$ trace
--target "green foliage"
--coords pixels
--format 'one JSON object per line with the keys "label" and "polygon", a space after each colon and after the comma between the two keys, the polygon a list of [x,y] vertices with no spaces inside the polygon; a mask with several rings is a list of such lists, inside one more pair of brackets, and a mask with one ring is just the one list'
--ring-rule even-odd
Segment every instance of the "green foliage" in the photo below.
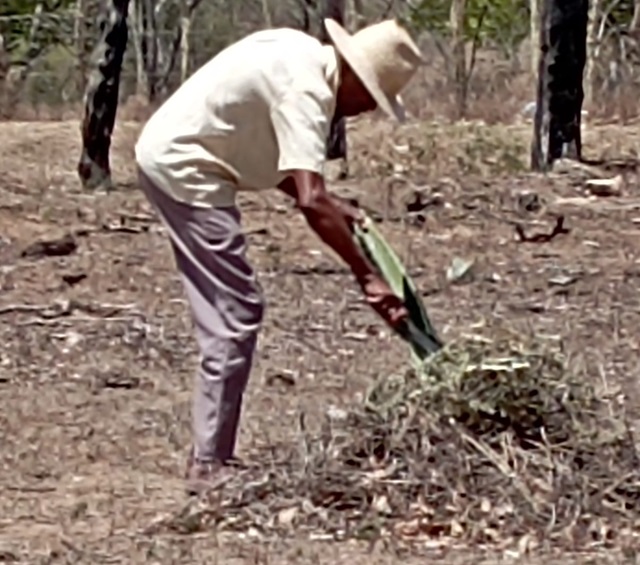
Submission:
{"label": "green foliage", "polygon": [[619,1],[605,3],[604,7],[604,11],[608,16],[608,21],[609,25],[628,25],[632,19],[634,8],[634,0],[617,0]]}
{"label": "green foliage", "polygon": [[[520,42],[528,36],[529,30],[529,9],[527,0],[468,0],[466,4],[465,25],[465,35],[468,41],[477,40],[481,45],[497,48],[508,54],[517,47]],[[442,35],[448,35],[450,31],[449,16],[451,4],[451,0],[422,0],[413,7],[406,22],[416,31],[430,31]]]}
{"label": "green foliage", "polygon": [[[5,47],[16,61],[21,61],[24,57],[29,58],[43,52],[51,46],[65,44],[72,35],[73,16],[71,10],[74,4],[73,0],[1,0],[0,5],[0,33],[4,37]],[[32,29],[34,12],[39,4],[43,7],[40,16],[40,24],[33,38],[34,42],[30,45],[29,39]]]}
{"label": "green foliage", "polygon": [[414,361],[419,364],[426,358],[440,349],[442,344],[428,317],[425,307],[418,292],[405,267],[395,252],[375,226],[372,220],[367,217],[364,226],[355,226],[354,236],[356,242],[397,296],[401,297],[409,313],[409,319],[404,327],[398,329],[399,335],[408,342],[411,348]]}
{"label": "green foliage", "polygon": [[53,46],[36,61],[33,67],[32,72],[27,79],[24,94],[26,101],[35,106],[39,104],[45,104],[49,106],[55,106],[72,100],[77,101],[77,92],[74,77],[76,62],[75,55],[63,46]]}

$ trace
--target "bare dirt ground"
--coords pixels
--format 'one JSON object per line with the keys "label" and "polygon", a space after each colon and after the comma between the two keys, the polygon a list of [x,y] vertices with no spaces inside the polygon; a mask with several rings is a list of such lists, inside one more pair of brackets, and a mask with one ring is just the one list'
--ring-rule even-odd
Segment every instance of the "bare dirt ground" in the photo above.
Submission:
{"label": "bare dirt ground", "polygon": [[[0,123],[0,399],[0,563],[366,563],[445,561],[459,563],[524,562],[525,556],[445,545],[418,546],[415,556],[344,542],[252,539],[212,532],[191,534],[155,533],[148,528],[159,519],[179,513],[186,503],[181,477],[189,443],[189,400],[196,357],[188,313],[166,237],[135,184],[132,147],[139,125],[119,123],[114,140],[113,167],[119,190],[108,195],[81,193],[74,173],[80,145],[78,123]],[[353,179],[332,184],[336,191],[357,197],[368,210],[385,218],[380,227],[411,268],[433,321],[446,341],[479,324],[506,325],[528,334],[557,335],[564,340],[573,370],[625,399],[634,423],[640,415],[638,369],[640,201],[636,170],[618,161],[635,158],[639,141],[635,126],[586,126],[586,156],[610,159],[597,173],[626,176],[621,195],[589,198],[583,181],[595,172],[573,169],[544,177],[526,173],[530,126],[424,125],[399,128],[367,123],[355,126],[351,150]],[[297,441],[300,412],[313,427],[329,407],[352,403],[373,379],[392,372],[408,360],[408,349],[388,332],[362,301],[348,272],[317,240],[287,201],[274,193],[241,199],[252,258],[269,301],[242,425],[239,456],[250,459],[258,446]],[[589,553],[562,557],[567,562],[636,562],[633,554],[606,553],[597,542]],[[459,284],[448,283],[445,274],[454,257],[475,260],[473,279]],[[515,224],[521,225],[526,239],[550,233],[560,214],[568,231],[545,241],[524,241]],[[31,245],[38,240],[58,238],[76,233],[57,253]],[[421,191],[425,206],[406,208]],[[554,557],[531,556],[546,563]]]}

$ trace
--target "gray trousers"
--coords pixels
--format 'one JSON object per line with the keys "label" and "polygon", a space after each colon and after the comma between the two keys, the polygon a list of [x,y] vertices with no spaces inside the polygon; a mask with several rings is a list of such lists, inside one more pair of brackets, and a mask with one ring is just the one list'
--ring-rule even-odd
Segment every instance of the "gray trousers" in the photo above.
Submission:
{"label": "gray trousers", "polygon": [[198,208],[174,200],[157,187],[143,172],[139,170],[140,186],[164,223],[169,233],[177,265],[190,307],[200,354],[200,361],[195,381],[192,410],[194,454],[197,461],[226,461],[233,457],[241,410],[242,399],[248,380],[259,330],[263,317],[264,301],[253,270],[246,259],[246,240],[241,228],[241,216],[238,208]]}

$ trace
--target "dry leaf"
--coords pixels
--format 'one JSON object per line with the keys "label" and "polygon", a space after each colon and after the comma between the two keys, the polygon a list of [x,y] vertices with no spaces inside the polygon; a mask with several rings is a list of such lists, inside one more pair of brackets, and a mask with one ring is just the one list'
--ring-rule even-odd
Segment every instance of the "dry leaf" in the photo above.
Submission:
{"label": "dry leaf", "polygon": [[387,497],[384,495],[378,495],[374,497],[372,504],[373,509],[382,514],[386,514],[388,515],[392,514],[392,510],[388,501]]}
{"label": "dry leaf", "polygon": [[535,538],[530,534],[525,534],[518,542],[518,552],[519,556],[525,555],[531,552],[537,545]]}
{"label": "dry leaf", "polygon": [[278,522],[279,524],[288,526],[292,524],[296,517],[298,512],[298,508],[294,506],[294,507],[287,508],[282,510],[278,513]]}
{"label": "dry leaf", "polygon": [[450,531],[451,535],[455,537],[459,537],[463,535],[464,533],[464,527],[456,520],[452,520],[450,524]]}

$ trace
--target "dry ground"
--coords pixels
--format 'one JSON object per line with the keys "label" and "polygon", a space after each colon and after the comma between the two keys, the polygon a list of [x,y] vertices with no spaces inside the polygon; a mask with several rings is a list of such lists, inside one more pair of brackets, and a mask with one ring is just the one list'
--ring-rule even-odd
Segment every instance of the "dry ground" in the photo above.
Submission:
{"label": "dry ground", "polygon": [[[81,193],[75,175],[79,130],[76,122],[42,123],[0,123],[0,399],[0,563],[364,563],[372,558],[359,544],[296,540],[252,540],[207,532],[186,536],[144,532],[159,518],[179,512],[185,503],[181,475],[188,446],[190,386],[196,360],[188,313],[164,233],[136,187],[131,160],[137,124],[120,123],[114,140],[113,167],[119,190],[106,196]],[[635,168],[624,168],[627,184],[621,196],[589,199],[584,192],[584,172],[574,170],[545,177],[526,174],[529,126],[423,125],[399,128],[367,122],[354,126],[352,150],[354,179],[332,185],[386,218],[381,228],[411,267],[436,327],[447,340],[477,324],[508,325],[524,332],[556,335],[564,339],[573,369],[626,399],[630,415],[640,414],[638,371],[640,201]],[[257,446],[297,441],[300,412],[314,425],[328,408],[353,402],[371,381],[394,370],[409,357],[406,347],[390,335],[362,302],[349,274],[313,236],[285,199],[271,194],[242,200],[253,260],[268,298],[269,307],[244,414],[239,455],[249,459]],[[417,557],[397,556],[389,548],[373,548],[376,563],[425,562],[425,558],[459,563],[524,562],[522,555],[460,550],[450,549],[419,547]],[[638,148],[635,127],[587,126],[585,144],[590,157],[634,159]],[[41,238],[56,238],[75,231],[78,247],[63,256],[41,256],[29,246]],[[471,281],[449,284],[444,273],[455,256],[476,261]],[[526,234],[549,233],[560,213],[569,231],[545,242],[521,242],[513,222],[521,223]],[[631,554],[601,553],[596,542],[592,553],[575,556],[575,562],[634,562]],[[428,204],[418,217],[405,210],[418,190]],[[522,194],[534,190],[539,201]]]}

